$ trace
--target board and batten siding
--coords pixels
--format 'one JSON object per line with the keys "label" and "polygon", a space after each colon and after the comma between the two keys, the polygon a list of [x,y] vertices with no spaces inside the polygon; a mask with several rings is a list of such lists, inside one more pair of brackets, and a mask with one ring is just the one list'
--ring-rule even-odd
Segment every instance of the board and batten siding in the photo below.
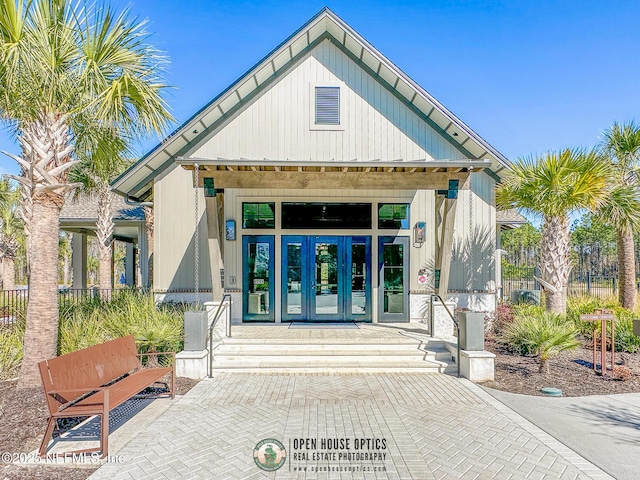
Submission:
{"label": "board and batten siding", "polygon": [[[329,40],[325,40],[300,60],[268,88],[244,106],[242,111],[221,127],[202,145],[189,152],[186,156],[212,159],[223,158],[238,159],[309,160],[313,161],[348,160],[456,160],[466,158],[461,152],[346,55]],[[340,103],[342,123],[338,129],[316,130],[313,125],[314,103],[313,91],[316,85],[341,85]]]}
{"label": "board and batten siding", "polygon": [[[154,235],[153,288],[158,291],[190,290],[194,288],[194,279],[195,263],[194,252],[195,214],[195,195],[193,185],[193,173],[175,165],[163,175],[157,178],[154,183],[154,210],[155,216]],[[208,232],[205,211],[205,202],[203,188],[198,190],[199,216],[199,250],[200,254],[199,271],[199,282],[201,290],[211,289],[211,273],[207,237]]]}
{"label": "board and batten siding", "polygon": [[[225,288],[238,290],[242,284],[242,234],[276,235],[276,281],[279,282],[280,242],[281,235],[357,235],[368,234],[373,236],[372,247],[373,285],[377,283],[377,246],[376,235],[401,235],[410,237],[410,288],[414,293],[425,289],[417,283],[418,271],[425,267],[430,274],[433,268],[435,249],[435,193],[431,190],[384,190],[300,189],[226,189],[224,218],[236,220],[237,241],[225,241]],[[192,289],[194,285],[194,237],[195,231],[193,178],[191,172],[176,167],[155,181],[154,194],[156,217],[154,248],[154,288],[158,291]],[[495,250],[495,217],[493,179],[483,173],[473,173],[472,178],[472,226],[474,233],[473,267],[469,267],[469,198],[467,190],[459,191],[454,235],[455,253],[451,266],[450,290],[487,290],[495,280],[494,254]],[[373,204],[373,230],[367,233],[360,230],[280,230],[279,202],[284,201],[369,202]],[[276,229],[270,230],[242,230],[242,201],[276,201]],[[397,231],[377,230],[377,204],[385,202],[410,203],[410,229]],[[203,191],[199,189],[200,227],[200,253],[199,276],[201,289],[211,289],[211,275],[207,239],[207,229]],[[413,244],[413,227],[417,221],[425,221],[427,226],[427,241],[422,245]]]}
{"label": "board and batten siding", "polygon": [[[460,190],[458,198],[454,234],[454,245],[452,257],[449,286],[449,290],[468,291],[488,290],[493,291],[496,287],[495,255],[496,243],[495,180],[485,173],[480,172],[471,174],[471,190]],[[471,206],[468,202],[471,193]]]}

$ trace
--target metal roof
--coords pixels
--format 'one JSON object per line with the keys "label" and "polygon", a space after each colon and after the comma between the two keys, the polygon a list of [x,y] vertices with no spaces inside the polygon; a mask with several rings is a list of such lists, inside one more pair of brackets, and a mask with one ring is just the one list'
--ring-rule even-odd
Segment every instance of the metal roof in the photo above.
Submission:
{"label": "metal roof", "polygon": [[406,105],[437,129],[472,160],[489,159],[496,174],[510,166],[509,160],[501,154],[384,56],[334,13],[325,7],[305,24],[231,85],[120,176],[112,184],[114,191],[138,200],[147,197],[154,177],[175,163],[175,159],[184,155],[200,142],[205,140],[210,131],[230,116],[235,114],[246,101],[265,88],[290,65],[324,39],[329,39],[395,95]]}

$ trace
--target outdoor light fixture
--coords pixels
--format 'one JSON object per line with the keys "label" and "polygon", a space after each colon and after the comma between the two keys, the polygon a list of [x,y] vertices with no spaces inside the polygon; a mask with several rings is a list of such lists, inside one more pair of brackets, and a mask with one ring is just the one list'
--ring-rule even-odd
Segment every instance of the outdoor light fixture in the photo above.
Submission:
{"label": "outdoor light fixture", "polygon": [[205,197],[215,197],[216,192],[215,191],[214,182],[214,178],[212,177],[206,177],[203,179],[204,189],[204,193]]}
{"label": "outdoor light fixture", "polygon": [[417,244],[422,244],[425,242],[426,236],[426,222],[422,221],[418,222],[416,222],[414,226],[414,243]]}
{"label": "outdoor light fixture", "polygon": [[447,199],[457,199],[458,195],[459,180],[455,179],[451,180],[449,180],[449,182],[447,194]]}

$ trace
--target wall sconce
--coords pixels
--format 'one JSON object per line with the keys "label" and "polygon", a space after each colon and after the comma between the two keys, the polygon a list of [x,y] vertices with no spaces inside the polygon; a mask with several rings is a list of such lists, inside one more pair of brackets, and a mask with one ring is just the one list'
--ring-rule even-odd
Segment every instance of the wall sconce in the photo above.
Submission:
{"label": "wall sconce", "polygon": [[447,199],[457,199],[458,195],[459,184],[459,180],[455,179],[456,180],[449,180],[447,195]]}
{"label": "wall sconce", "polygon": [[414,226],[414,243],[417,244],[422,244],[425,242],[426,238],[426,222],[422,221],[420,222],[416,222]]}
{"label": "wall sconce", "polygon": [[236,224],[235,220],[231,219],[230,220],[226,220],[225,225],[225,239],[231,241],[237,240],[236,239]]}

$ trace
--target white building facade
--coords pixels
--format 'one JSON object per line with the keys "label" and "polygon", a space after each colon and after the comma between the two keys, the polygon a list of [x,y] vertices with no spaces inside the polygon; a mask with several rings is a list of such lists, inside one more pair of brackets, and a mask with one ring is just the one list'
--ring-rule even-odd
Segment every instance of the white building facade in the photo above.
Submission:
{"label": "white building facade", "polygon": [[497,281],[495,187],[508,161],[328,9],[324,9],[113,183],[116,191],[134,201],[153,201],[155,213],[153,288],[161,298],[191,300],[197,282],[202,302],[229,293],[233,299],[232,317],[235,322],[348,321],[375,322],[425,322],[432,294],[438,294],[473,310],[494,310]]}

